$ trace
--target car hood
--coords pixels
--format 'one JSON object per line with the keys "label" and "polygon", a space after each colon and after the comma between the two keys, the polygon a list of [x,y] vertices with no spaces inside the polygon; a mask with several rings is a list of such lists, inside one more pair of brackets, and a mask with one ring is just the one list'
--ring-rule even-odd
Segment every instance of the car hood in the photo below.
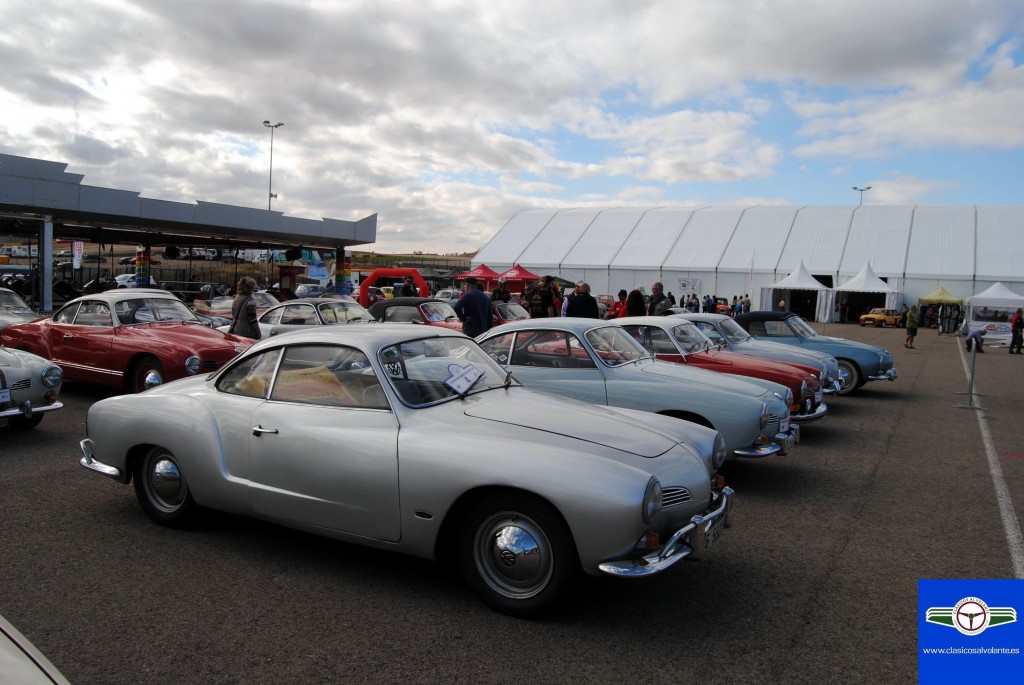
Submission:
{"label": "car hood", "polygon": [[764,395],[767,390],[741,377],[663,361],[656,361],[646,362],[642,361],[637,369],[641,372],[649,375],[675,379],[686,382],[691,385],[697,383],[707,386],[707,392],[732,392],[755,398]]}
{"label": "car hood", "polygon": [[839,344],[853,349],[857,349],[875,354],[879,354],[883,353],[884,349],[878,346],[842,338],[819,335],[808,339],[821,344]]}
{"label": "car hood", "polygon": [[803,380],[805,376],[805,372],[785,362],[750,356],[728,351],[720,351],[712,349],[705,352],[695,354],[695,356],[706,354],[714,359],[722,366],[730,366],[734,369],[753,373],[774,375],[778,377],[786,377],[790,379]]}
{"label": "car hood", "polygon": [[491,402],[478,395],[483,400],[468,407],[463,413],[468,417],[533,429],[615,449],[648,458],[660,456],[674,447],[679,440],[652,427],[643,433],[642,439],[637,439],[636,422],[606,408],[574,401],[567,402],[565,397],[536,392],[526,395],[503,397],[501,402]]}
{"label": "car hood", "polygon": [[5,347],[0,347],[0,368],[7,369],[30,369],[34,367],[41,368],[49,363],[47,360],[29,353]]}
{"label": "car hood", "polygon": [[0,324],[5,325],[9,325],[23,323],[38,320],[45,317],[42,315],[29,310],[17,309],[10,309],[8,310],[0,309]]}

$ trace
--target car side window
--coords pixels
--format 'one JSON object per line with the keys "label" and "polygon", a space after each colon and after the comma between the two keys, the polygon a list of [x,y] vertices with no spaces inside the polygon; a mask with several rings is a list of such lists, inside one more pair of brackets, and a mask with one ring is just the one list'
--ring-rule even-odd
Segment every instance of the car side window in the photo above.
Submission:
{"label": "car side window", "polygon": [[110,309],[106,303],[93,301],[86,301],[81,304],[74,321],[75,325],[79,325],[97,327],[112,327],[113,324]]}
{"label": "car side window", "polygon": [[324,406],[381,409],[388,409],[389,405],[376,373],[365,355],[355,348],[333,345],[295,345],[286,349],[271,392],[270,400]]}
{"label": "car side window", "polygon": [[659,327],[651,326],[628,325],[623,327],[629,335],[639,342],[652,354],[680,354],[667,333]]}
{"label": "car side window", "polygon": [[753,321],[749,323],[749,333],[755,337],[764,337],[768,335],[766,329],[765,322],[759,321]]}
{"label": "car side window", "polygon": [[517,340],[512,358],[513,364],[539,367],[558,368],[597,368],[586,349],[575,335],[564,331],[537,331],[529,335],[521,334]]}
{"label": "car side window", "polygon": [[515,333],[510,333],[502,335],[496,336],[480,343],[481,348],[496,362],[502,365],[506,365],[510,363],[510,347]]}
{"label": "car side window", "polygon": [[709,338],[716,344],[720,344],[724,343],[724,338],[714,326],[707,322],[700,321],[698,322],[694,322],[697,327]]}
{"label": "car side window", "polygon": [[216,385],[217,390],[229,394],[238,395],[260,399],[266,399],[272,377],[280,355],[280,350],[276,349],[259,354],[251,356],[230,368],[218,381]]}
{"label": "car side window", "polygon": [[793,332],[784,321],[764,321],[765,331],[764,335],[771,337],[793,337]]}
{"label": "car side window", "polygon": [[266,312],[263,316],[259,318],[259,322],[266,325],[275,325],[280,323],[284,307],[279,307]]}
{"label": "car side window", "polygon": [[310,305],[303,304],[303,305],[286,306],[281,321],[281,325],[308,325],[317,323],[318,321],[314,308]]}
{"label": "car side window", "polygon": [[384,320],[390,322],[421,322],[422,318],[418,309],[412,306],[394,306],[386,308]]}
{"label": "car side window", "polygon": [[80,303],[74,303],[66,306],[54,314],[53,318],[53,322],[59,324],[71,324],[74,320],[79,308]]}

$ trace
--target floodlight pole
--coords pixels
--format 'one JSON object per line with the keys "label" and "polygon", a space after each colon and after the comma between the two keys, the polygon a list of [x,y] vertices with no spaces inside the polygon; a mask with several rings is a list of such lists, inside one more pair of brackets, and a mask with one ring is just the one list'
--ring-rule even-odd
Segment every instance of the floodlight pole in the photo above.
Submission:
{"label": "floodlight pole", "polygon": [[273,150],[274,130],[279,127],[284,126],[283,121],[272,125],[269,120],[264,120],[263,125],[270,129],[271,134],[270,149],[269,175],[268,182],[268,213],[271,209],[271,202],[276,196],[272,191],[272,176],[273,154]]}
{"label": "floodlight pole", "polygon": [[854,186],[852,189],[860,193],[860,199],[859,206],[862,206],[863,202],[863,193],[871,189],[870,185],[862,188]]}

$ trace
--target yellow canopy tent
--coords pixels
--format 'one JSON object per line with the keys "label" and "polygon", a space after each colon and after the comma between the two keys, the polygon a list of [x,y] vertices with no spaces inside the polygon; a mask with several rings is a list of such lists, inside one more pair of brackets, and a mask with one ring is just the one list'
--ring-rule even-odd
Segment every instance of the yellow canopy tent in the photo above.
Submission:
{"label": "yellow canopy tent", "polygon": [[940,287],[928,295],[919,298],[919,302],[927,304],[962,304],[963,300],[951,294],[944,287]]}

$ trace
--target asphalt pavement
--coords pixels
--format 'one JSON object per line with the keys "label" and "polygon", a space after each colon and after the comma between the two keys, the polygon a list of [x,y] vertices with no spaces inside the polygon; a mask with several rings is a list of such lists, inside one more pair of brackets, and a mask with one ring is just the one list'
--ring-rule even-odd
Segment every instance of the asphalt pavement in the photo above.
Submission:
{"label": "asphalt pavement", "polygon": [[903,330],[828,324],[824,332],[887,346],[896,357],[897,382],[872,382],[850,396],[829,400],[830,417],[803,430],[801,445],[788,456],[728,464],[723,473],[737,493],[735,521],[705,561],[679,564],[665,574],[645,579],[584,578],[561,610],[542,620],[520,620],[493,613],[476,600],[447,566],[307,535],[262,522],[213,513],[193,531],[169,530],[152,523],[139,509],[132,490],[78,466],[86,408],[109,392],[68,383],[61,397],[67,406],[27,434],[0,429],[0,610],[76,684],[276,683],[908,683],[917,680],[917,580],[923,578],[1011,578],[1021,571],[1019,529],[1024,523],[1024,438],[1021,431],[1024,357],[993,349],[975,358],[975,397],[970,397],[961,340],[923,329],[913,351],[903,348]]}

